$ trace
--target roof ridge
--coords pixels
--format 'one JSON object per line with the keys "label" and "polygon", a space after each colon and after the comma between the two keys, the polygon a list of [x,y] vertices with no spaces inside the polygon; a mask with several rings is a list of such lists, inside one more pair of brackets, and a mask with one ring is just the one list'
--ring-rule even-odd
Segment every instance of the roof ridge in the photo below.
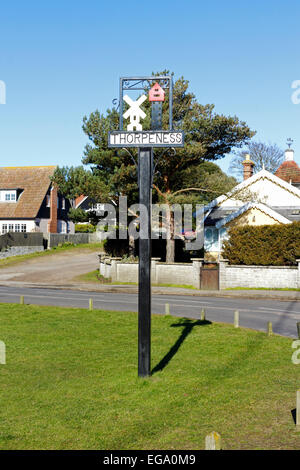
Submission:
{"label": "roof ridge", "polygon": [[58,166],[56,165],[35,165],[31,166],[15,166],[7,167],[9,166],[4,167],[0,167],[0,169],[12,169],[23,168],[21,169],[28,168],[55,168]]}

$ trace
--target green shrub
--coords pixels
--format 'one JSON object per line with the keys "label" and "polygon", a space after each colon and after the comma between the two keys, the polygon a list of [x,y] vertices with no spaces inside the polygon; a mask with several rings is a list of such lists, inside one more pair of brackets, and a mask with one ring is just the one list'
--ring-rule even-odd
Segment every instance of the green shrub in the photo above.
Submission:
{"label": "green shrub", "polygon": [[245,265],[271,265],[275,266],[284,265],[296,265],[296,259],[300,259],[300,222],[295,222],[285,225],[274,225],[252,226],[234,227],[229,230],[229,239],[223,243],[223,250],[222,254],[223,258],[228,259],[230,264]]}
{"label": "green shrub", "polygon": [[75,233],[92,233],[96,231],[96,227],[94,225],[90,224],[75,224]]}

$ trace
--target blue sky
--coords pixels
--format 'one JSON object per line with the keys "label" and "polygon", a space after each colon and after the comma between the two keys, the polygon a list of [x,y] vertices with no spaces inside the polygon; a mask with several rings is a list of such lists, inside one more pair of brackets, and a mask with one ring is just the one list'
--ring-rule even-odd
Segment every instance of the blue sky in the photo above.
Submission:
{"label": "blue sky", "polygon": [[[182,75],[190,81],[190,88],[202,104],[214,103],[216,112],[229,115],[236,115],[257,132],[256,140],[275,143],[285,149],[287,136],[294,139],[295,159],[300,165],[300,106],[292,103],[292,82],[300,79],[299,41],[300,0],[224,1],[165,0],[159,3],[135,1],[67,0],[44,2],[27,0],[2,3],[0,7],[0,79],[6,83],[7,90],[6,105],[0,105],[0,166],[33,165],[81,165],[82,152],[87,140],[81,129],[83,117],[98,108],[102,112],[112,105],[112,100],[118,96],[118,81],[120,76],[145,75],[165,69],[175,72],[175,78]],[[227,172],[230,160],[229,156],[217,163]]]}

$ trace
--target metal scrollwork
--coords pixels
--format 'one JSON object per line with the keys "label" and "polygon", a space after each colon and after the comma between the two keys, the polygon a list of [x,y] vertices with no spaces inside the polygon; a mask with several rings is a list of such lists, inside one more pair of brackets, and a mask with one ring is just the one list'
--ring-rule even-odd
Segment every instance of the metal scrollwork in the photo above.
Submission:
{"label": "metal scrollwork", "polygon": [[120,103],[118,99],[116,98],[112,100],[112,103],[113,105],[116,109],[117,110],[119,109]]}

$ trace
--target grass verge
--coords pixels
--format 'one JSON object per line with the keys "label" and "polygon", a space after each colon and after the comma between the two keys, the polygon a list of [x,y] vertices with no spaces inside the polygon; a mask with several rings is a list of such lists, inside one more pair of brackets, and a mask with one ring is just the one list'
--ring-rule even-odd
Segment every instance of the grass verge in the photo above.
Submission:
{"label": "grass verge", "polygon": [[[123,285],[138,285],[138,283],[130,282],[119,282],[115,281],[113,282],[109,279],[103,277],[103,276],[99,275],[99,271],[98,270],[94,270],[94,271],[83,274],[75,277],[74,280],[84,282],[92,282],[104,284]],[[194,286],[190,285],[168,284],[163,284],[165,283],[160,284],[152,283],[152,286],[165,287],[173,287],[191,289],[196,289]]]}
{"label": "grass verge", "polygon": [[0,365],[0,396],[1,402],[0,449],[203,449],[205,436],[213,429],[221,434],[224,449],[298,449],[300,435],[296,433],[291,411],[295,405],[296,391],[299,387],[299,367],[291,363],[292,339],[277,336],[267,337],[265,333],[244,329],[236,329],[232,326],[166,316],[152,315],[152,376],[148,379],[137,379],[137,314],[105,311],[9,304],[0,304],[1,340],[5,342],[7,354],[6,365]]}

